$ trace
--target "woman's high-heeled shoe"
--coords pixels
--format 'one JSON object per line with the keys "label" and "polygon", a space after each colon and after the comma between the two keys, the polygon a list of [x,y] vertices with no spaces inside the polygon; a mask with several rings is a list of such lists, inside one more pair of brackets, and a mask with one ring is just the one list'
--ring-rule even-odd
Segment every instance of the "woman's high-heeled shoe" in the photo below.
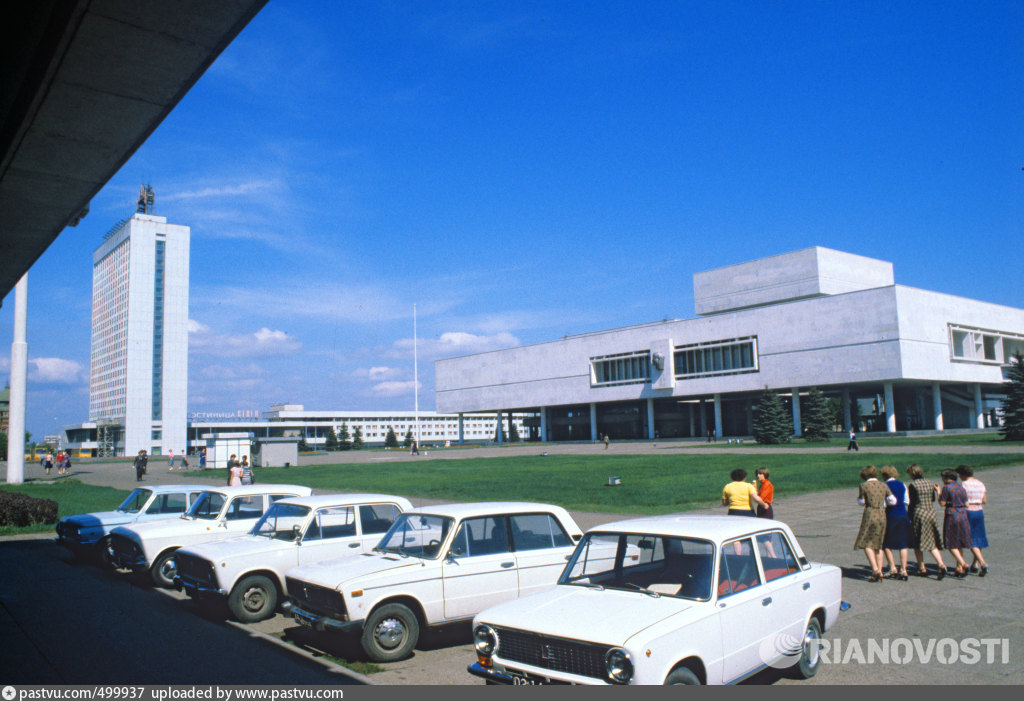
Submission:
{"label": "woman's high-heeled shoe", "polygon": [[917,569],[914,574],[914,576],[922,577],[927,576],[927,569],[922,567],[922,568]]}
{"label": "woman's high-heeled shoe", "polygon": [[957,567],[955,572],[953,576],[958,579],[962,579],[966,577],[968,572],[966,568],[964,569]]}
{"label": "woman's high-heeled shoe", "polygon": [[871,582],[880,582],[883,577],[881,570],[875,570],[871,576],[868,581]]}
{"label": "woman's high-heeled shoe", "polygon": [[903,581],[908,581],[909,577],[908,573],[906,570],[902,570],[899,575],[899,579]]}
{"label": "woman's high-heeled shoe", "polygon": [[978,576],[983,577],[987,575],[989,570],[990,569],[986,566],[982,566],[980,569]]}
{"label": "woman's high-heeled shoe", "polygon": [[945,567],[943,567],[938,571],[937,576],[937,580],[941,581],[943,579],[947,576],[949,570]]}

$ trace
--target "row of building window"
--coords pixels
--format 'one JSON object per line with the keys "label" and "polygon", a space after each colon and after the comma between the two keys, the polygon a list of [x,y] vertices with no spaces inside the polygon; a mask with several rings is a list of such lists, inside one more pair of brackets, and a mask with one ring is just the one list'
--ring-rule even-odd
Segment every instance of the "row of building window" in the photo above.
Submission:
{"label": "row of building window", "polygon": [[[721,375],[758,372],[757,336],[739,338],[682,345],[674,347],[674,377],[679,380]],[[591,386],[609,386],[651,382],[651,356],[649,350],[617,354],[590,358]]]}

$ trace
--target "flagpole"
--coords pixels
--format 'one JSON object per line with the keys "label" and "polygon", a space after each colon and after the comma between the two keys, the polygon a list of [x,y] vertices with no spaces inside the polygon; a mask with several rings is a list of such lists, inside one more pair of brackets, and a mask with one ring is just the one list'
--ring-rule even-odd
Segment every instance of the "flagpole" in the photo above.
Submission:
{"label": "flagpole", "polygon": [[417,327],[416,304],[413,304],[414,328],[414,396],[415,424],[416,442],[418,447],[420,441],[420,434],[418,404],[418,374]]}

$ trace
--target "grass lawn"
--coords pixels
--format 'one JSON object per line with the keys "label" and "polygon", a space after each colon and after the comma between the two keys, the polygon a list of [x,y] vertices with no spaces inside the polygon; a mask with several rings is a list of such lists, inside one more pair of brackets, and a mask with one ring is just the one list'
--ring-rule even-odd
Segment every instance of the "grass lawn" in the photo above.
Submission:
{"label": "grass lawn", "polygon": [[[127,496],[129,492],[109,487],[103,487],[84,484],[75,478],[50,481],[30,481],[20,485],[0,485],[0,491],[23,493],[33,497],[52,499],[58,502],[58,518],[68,515],[101,511],[109,511],[115,509]],[[24,527],[0,526],[0,536],[18,534],[54,531],[55,524],[36,524]]]}
{"label": "grass lawn", "polygon": [[[916,436],[892,436],[864,437],[858,435],[857,442],[860,447],[923,446],[933,446],[954,447],[960,445],[967,447],[980,446],[996,446],[1015,447],[1024,454],[1024,443],[1017,441],[1006,441],[998,432]],[[848,442],[848,435],[833,435],[828,441],[807,441],[801,438],[791,440],[788,444],[762,445],[751,439],[745,439],[742,444],[745,447],[756,447],[767,450],[789,450],[805,448],[829,448],[844,449]],[[724,448],[735,448],[736,444],[728,444],[728,438],[723,438],[713,443],[701,441],[687,441],[676,444],[659,442],[659,447],[667,449],[705,447],[709,449]]]}
{"label": "grass lawn", "polygon": [[[727,455],[710,452],[706,455],[681,455],[585,456],[563,455],[476,458],[381,464],[342,464],[260,469],[256,477],[263,483],[296,483],[321,491],[377,492],[452,501],[520,500],[556,503],[571,509],[600,512],[654,514],[720,505],[721,488],[729,481],[729,471],[740,466],[747,470],[752,480],[755,467],[768,466],[777,495],[783,496],[840,488],[856,489],[860,470],[865,464],[895,464],[903,474],[910,463],[920,463],[929,477],[938,481],[939,472],[966,462],[978,470],[1024,463],[1024,454],[846,454],[807,454]],[[621,477],[621,486],[607,487],[609,476]]]}

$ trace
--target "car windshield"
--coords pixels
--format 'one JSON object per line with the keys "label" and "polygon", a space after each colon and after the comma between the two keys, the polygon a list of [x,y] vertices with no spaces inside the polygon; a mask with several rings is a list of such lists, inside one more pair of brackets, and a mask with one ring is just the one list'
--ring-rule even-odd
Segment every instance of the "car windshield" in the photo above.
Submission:
{"label": "car windshield", "polygon": [[287,541],[293,541],[304,523],[310,511],[310,507],[292,504],[279,503],[274,504],[257,522],[249,533]]}
{"label": "car windshield", "polygon": [[152,490],[141,488],[136,488],[121,504],[116,510],[129,513],[138,513],[147,502],[152,494]]}
{"label": "car windshield", "polygon": [[405,556],[412,556],[424,558],[434,558],[438,556],[442,546],[454,522],[454,518],[434,515],[404,513],[398,518],[374,549],[375,551],[393,553]]}
{"label": "car windshield", "polygon": [[213,520],[217,519],[225,502],[226,498],[224,494],[211,491],[207,491],[202,493],[185,515],[186,517],[209,520]]}
{"label": "car windshield", "polygon": [[637,591],[654,596],[671,596],[701,600],[710,599],[714,549],[711,542],[692,538],[630,533],[604,533],[597,532],[587,534],[577,547],[559,580],[559,584]]}

